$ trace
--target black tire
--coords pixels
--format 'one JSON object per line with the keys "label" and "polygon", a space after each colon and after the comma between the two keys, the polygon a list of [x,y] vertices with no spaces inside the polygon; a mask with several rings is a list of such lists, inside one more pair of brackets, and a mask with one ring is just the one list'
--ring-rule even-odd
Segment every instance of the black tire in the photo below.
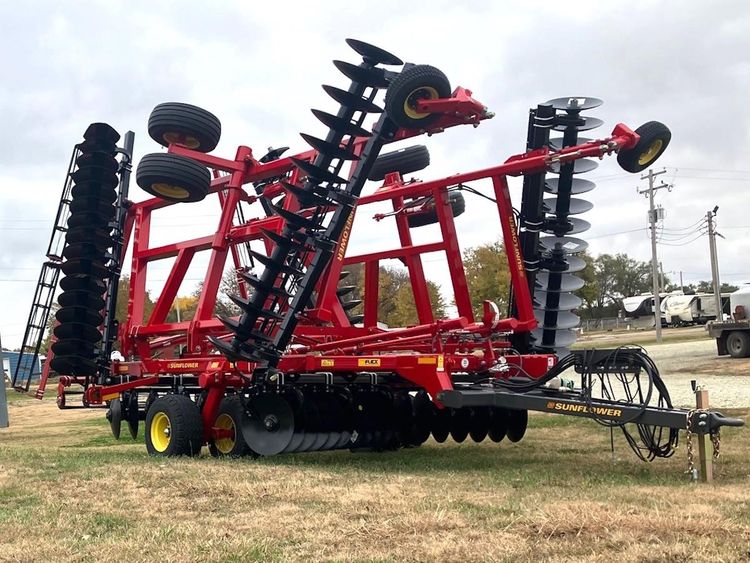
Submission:
{"label": "black tire", "polygon": [[188,104],[176,102],[168,102],[157,105],[152,112],[148,121],[148,132],[152,139],[163,146],[167,146],[172,143],[179,144],[193,150],[205,153],[212,151],[218,144],[221,134],[221,123],[215,115],[201,108]]}
{"label": "black tire", "polygon": [[[146,417],[145,432],[146,449],[150,455],[170,457],[187,455],[196,456],[200,454],[203,440],[201,414],[195,403],[189,398],[183,395],[169,394],[155,400],[149,409]],[[158,437],[162,435],[166,436],[165,441]]]}
{"label": "black tire", "polygon": [[621,167],[625,170],[632,173],[640,172],[653,164],[661,155],[666,149],[671,139],[671,131],[662,123],[655,121],[650,121],[638,127],[635,132],[641,137],[636,146],[631,149],[621,150],[618,155],[617,160]]}
{"label": "black tire", "polygon": [[392,121],[400,127],[407,129],[421,129],[440,118],[439,114],[420,113],[415,111],[417,99],[431,99],[448,98],[451,94],[450,84],[446,76],[437,68],[427,65],[416,65],[400,73],[391,83],[387,90],[385,100],[385,110]]}
{"label": "black tire", "polygon": [[387,173],[397,172],[403,175],[418,171],[427,167],[430,163],[429,151],[425,145],[416,145],[385,154],[378,157],[373,166],[369,174],[368,179],[375,181],[382,181]]}
{"label": "black tire", "polygon": [[727,337],[726,347],[730,356],[734,358],[742,358],[750,356],[750,336],[747,332],[741,331],[730,331]]}
{"label": "black tire", "polygon": [[[422,213],[416,214],[408,217],[408,223],[411,228],[415,228],[438,223],[439,220],[436,208],[433,206]],[[465,212],[465,200],[463,196],[460,192],[454,191],[449,193],[449,200],[452,212],[454,218],[459,216]]]}
{"label": "black tire", "polygon": [[248,455],[253,453],[245,441],[242,432],[242,419],[247,416],[239,396],[233,395],[224,398],[221,402],[217,414],[217,418],[213,425],[223,428],[225,424],[229,424],[234,433],[234,437],[230,439],[221,439],[216,441],[212,440],[208,445],[210,454],[214,457],[238,457]]}
{"label": "black tire", "polygon": [[142,189],[154,196],[168,201],[181,202],[196,202],[204,199],[209,192],[211,179],[208,169],[204,166],[191,159],[177,155],[161,153],[153,153],[144,156],[137,167],[136,182]]}

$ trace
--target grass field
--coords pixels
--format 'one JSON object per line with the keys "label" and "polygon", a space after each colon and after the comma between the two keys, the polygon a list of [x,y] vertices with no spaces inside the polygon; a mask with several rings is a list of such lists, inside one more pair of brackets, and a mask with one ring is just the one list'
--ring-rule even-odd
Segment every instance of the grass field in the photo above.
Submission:
{"label": "grass field", "polygon": [[[685,476],[686,460],[683,446],[672,459],[639,463],[616,432],[616,463],[609,452],[609,432],[590,421],[533,414],[527,436],[520,444],[426,444],[420,448],[380,454],[337,452],[283,456],[259,460],[171,459],[148,458],[142,443],[112,439],[102,411],[57,411],[53,401],[16,400],[11,394],[11,429],[0,430],[0,561],[265,561],[284,560],[441,561],[608,560],[635,561],[741,561],[750,559],[750,429],[725,430],[716,485],[691,484]],[[747,419],[750,411],[734,412]]]}

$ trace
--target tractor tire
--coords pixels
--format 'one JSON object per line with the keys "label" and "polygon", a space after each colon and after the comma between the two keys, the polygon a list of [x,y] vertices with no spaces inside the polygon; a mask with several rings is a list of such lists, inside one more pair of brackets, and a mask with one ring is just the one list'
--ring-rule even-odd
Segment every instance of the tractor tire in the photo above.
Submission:
{"label": "tractor tire", "polygon": [[727,337],[726,347],[731,357],[736,358],[750,357],[750,333],[743,331],[730,331]]}
{"label": "tractor tire", "polygon": [[[435,224],[439,222],[437,211],[438,210],[433,207],[423,213],[413,215],[408,218],[409,227],[414,228]],[[465,200],[462,194],[459,192],[454,191],[449,193],[449,201],[451,206],[452,214],[454,218],[459,216],[465,212]]]}
{"label": "tractor tire", "polygon": [[427,65],[416,65],[401,72],[391,83],[386,92],[385,101],[385,109],[390,119],[400,127],[406,129],[422,129],[440,118],[440,114],[424,113],[416,111],[416,104],[419,99],[431,99],[448,98],[451,94],[450,84],[446,76],[437,68]]}
{"label": "tractor tire", "polygon": [[408,147],[379,156],[376,160],[369,174],[368,179],[375,181],[383,181],[387,173],[397,172],[403,176],[404,175],[424,169],[430,164],[430,156],[427,147],[422,145]]}
{"label": "tractor tire", "polygon": [[158,143],[166,147],[174,143],[199,152],[207,153],[215,149],[220,139],[221,133],[221,123],[215,115],[201,108],[188,104],[176,102],[168,102],[157,105],[152,112],[148,121],[148,132],[150,137]]}
{"label": "tractor tire", "polygon": [[136,179],[137,184],[145,191],[163,200],[177,202],[195,202],[203,200],[209,192],[211,179],[208,169],[204,166],[191,159],[177,155],[161,153],[151,153],[142,158],[137,168]]}
{"label": "tractor tire", "polygon": [[247,416],[243,407],[240,397],[236,395],[224,397],[220,404],[215,422],[214,427],[233,431],[234,436],[230,438],[222,438],[210,441],[208,447],[210,454],[214,457],[239,457],[251,454],[253,453],[245,441],[241,430],[243,417]]}
{"label": "tractor tire", "polygon": [[150,455],[167,457],[180,456],[196,456],[200,454],[203,440],[201,414],[196,404],[189,398],[183,395],[170,394],[159,398],[153,402],[146,415],[145,434],[146,448]]}
{"label": "tractor tire", "polygon": [[636,146],[630,149],[621,150],[618,155],[617,160],[619,164],[625,171],[633,173],[640,172],[652,165],[661,155],[666,149],[671,139],[671,131],[662,123],[655,121],[650,121],[638,127],[635,132],[641,137]]}

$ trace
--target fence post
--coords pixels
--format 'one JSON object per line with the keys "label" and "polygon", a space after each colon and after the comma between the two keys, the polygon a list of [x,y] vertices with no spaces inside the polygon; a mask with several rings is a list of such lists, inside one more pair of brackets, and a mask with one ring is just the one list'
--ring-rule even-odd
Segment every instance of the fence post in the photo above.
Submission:
{"label": "fence post", "polygon": [[[700,480],[703,482],[713,482],[713,460],[707,451],[707,440],[708,438],[706,434],[698,434],[700,470]],[[698,388],[696,391],[696,407],[701,410],[709,408],[709,395],[707,389]]]}
{"label": "fence post", "polygon": [[4,365],[4,359],[2,351],[2,344],[0,338],[0,375],[0,399],[0,428],[7,428],[9,425],[9,421],[7,404],[6,385],[6,381]]}

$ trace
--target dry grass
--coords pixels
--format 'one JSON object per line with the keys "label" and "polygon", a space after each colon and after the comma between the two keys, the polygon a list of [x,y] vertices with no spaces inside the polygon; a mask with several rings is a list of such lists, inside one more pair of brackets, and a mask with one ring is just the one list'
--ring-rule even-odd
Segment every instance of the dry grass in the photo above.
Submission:
{"label": "dry grass", "polygon": [[0,432],[0,560],[21,561],[134,561],[401,560],[480,561],[566,560],[680,561],[691,560],[733,561],[750,560],[750,430],[726,430],[717,484],[707,487],[686,481],[684,448],[673,459],[640,464],[616,435],[617,461],[612,465],[608,432],[589,421],[543,415],[533,415],[527,437],[519,444],[428,444],[418,449],[380,454],[337,452],[283,456],[263,460],[159,459],[146,457],[144,444],[113,440],[100,411],[58,411],[52,402],[12,401],[11,428]]}

